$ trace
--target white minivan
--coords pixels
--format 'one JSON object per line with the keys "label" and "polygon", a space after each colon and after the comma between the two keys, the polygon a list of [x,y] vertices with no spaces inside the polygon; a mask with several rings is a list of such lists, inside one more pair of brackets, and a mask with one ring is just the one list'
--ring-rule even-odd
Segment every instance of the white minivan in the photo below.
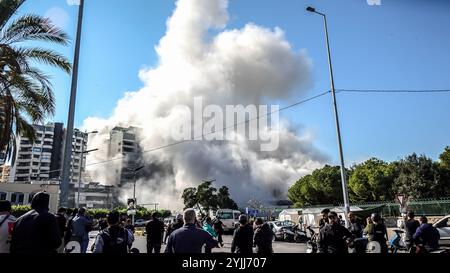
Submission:
{"label": "white minivan", "polygon": [[241,212],[237,210],[225,209],[221,209],[216,212],[216,218],[220,219],[223,223],[224,227],[223,226],[225,232],[231,231],[235,229],[237,222],[238,224],[239,217],[242,213]]}

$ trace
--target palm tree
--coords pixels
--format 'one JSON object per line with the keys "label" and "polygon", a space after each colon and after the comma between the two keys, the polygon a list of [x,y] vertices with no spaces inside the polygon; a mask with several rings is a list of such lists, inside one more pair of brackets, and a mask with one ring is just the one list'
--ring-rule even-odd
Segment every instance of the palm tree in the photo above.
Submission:
{"label": "palm tree", "polygon": [[14,14],[25,0],[0,0],[0,151],[4,150],[8,156],[15,152],[15,137],[21,135],[35,140],[35,130],[31,124],[43,122],[46,117],[54,114],[55,106],[55,101],[50,77],[31,64],[36,63],[45,64],[59,68],[68,73],[71,71],[71,64],[67,58],[54,51],[36,46],[30,47],[24,47],[25,42],[44,42],[61,45],[68,45],[70,39],[66,33],[52,24],[49,19],[33,14],[28,14],[12,20]]}

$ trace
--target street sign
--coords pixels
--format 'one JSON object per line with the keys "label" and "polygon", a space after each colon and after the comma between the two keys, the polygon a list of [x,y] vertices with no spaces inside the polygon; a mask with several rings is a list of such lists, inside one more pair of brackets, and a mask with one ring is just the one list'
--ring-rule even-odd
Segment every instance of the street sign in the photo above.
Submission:
{"label": "street sign", "polygon": [[398,201],[398,203],[399,203],[401,207],[405,207],[404,206],[406,202],[406,198],[405,195],[401,194],[397,194],[399,195],[396,195],[396,201]]}
{"label": "street sign", "polygon": [[136,215],[136,210],[132,209],[127,211],[127,215]]}

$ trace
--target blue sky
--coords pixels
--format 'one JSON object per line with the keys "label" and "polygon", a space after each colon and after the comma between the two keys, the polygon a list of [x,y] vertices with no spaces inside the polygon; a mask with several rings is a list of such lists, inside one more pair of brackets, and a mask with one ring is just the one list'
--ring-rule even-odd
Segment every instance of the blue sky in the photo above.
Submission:
{"label": "blue sky", "polygon": [[[230,22],[226,28],[240,28],[250,22],[269,28],[279,27],[286,32],[286,37],[295,50],[306,49],[313,62],[313,86],[306,95],[299,93],[299,99],[329,90],[329,79],[322,17],[304,11],[309,4],[328,15],[336,88],[352,89],[450,89],[450,2],[443,0],[381,0],[382,6],[369,6],[365,0],[332,1],[276,0],[230,0],[229,7]],[[130,1],[108,0],[86,0],[85,15],[75,125],[79,127],[88,116],[109,117],[117,101],[128,91],[138,90],[142,85],[138,77],[139,70],[144,67],[155,65],[157,61],[154,47],[165,32],[165,24],[175,5],[175,0],[134,0]],[[397,159],[413,152],[422,153],[436,159],[445,146],[450,144],[450,94],[354,94],[342,93],[337,95],[341,121],[344,152],[347,163],[359,162],[373,156],[389,161]],[[316,147],[330,157],[330,163],[338,164],[338,157],[331,97],[327,96],[280,114],[299,127],[313,132]],[[31,12],[39,14],[59,14],[55,20],[75,39],[77,7],[67,5],[66,0],[27,0],[18,14]],[[70,76],[53,69],[48,69],[53,76],[57,100],[57,108],[54,120],[66,123],[70,89]],[[72,58],[73,46],[56,49]]]}

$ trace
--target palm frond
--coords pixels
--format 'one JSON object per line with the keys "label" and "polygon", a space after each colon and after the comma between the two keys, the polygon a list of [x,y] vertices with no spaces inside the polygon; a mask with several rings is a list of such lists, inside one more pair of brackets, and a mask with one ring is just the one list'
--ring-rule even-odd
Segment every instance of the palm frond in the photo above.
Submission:
{"label": "palm frond", "polygon": [[63,45],[68,45],[70,39],[68,35],[61,29],[55,26],[51,23],[50,19],[46,18],[36,15],[32,14],[28,14],[20,17],[11,23],[5,30],[1,32],[0,39],[0,43],[10,44],[19,42],[30,41],[34,41],[34,40],[50,42]]}
{"label": "palm frond", "polygon": [[61,69],[68,73],[70,73],[72,66],[68,59],[62,55],[54,51],[41,48],[28,48],[26,49],[21,49],[21,54],[23,57],[32,59]]}

